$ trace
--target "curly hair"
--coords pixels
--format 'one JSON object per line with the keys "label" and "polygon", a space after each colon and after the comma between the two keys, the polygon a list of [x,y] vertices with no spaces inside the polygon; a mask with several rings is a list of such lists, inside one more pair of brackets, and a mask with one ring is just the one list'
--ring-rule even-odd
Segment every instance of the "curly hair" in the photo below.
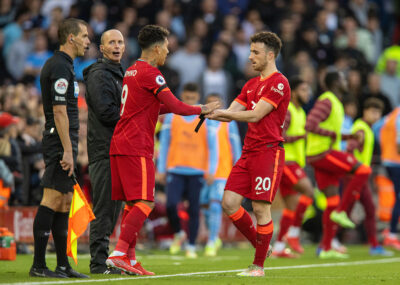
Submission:
{"label": "curly hair", "polygon": [[278,56],[282,46],[282,43],[280,39],[275,33],[271,32],[261,32],[254,34],[250,39],[250,43],[255,43],[259,42],[265,44],[266,48],[274,52],[275,58]]}

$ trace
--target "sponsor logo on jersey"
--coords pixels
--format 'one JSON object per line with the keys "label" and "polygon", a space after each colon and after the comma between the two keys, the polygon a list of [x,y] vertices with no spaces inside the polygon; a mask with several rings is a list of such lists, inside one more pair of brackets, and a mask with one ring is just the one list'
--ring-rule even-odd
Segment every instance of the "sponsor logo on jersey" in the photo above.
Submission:
{"label": "sponsor logo on jersey", "polygon": [[[277,88],[276,88],[273,86],[271,86],[271,91],[273,91],[281,95],[282,97],[284,94],[283,90],[282,92],[283,87],[283,84],[281,83],[279,83]],[[280,89],[281,87],[282,89]]]}
{"label": "sponsor logo on jersey", "polygon": [[164,78],[162,77],[164,76],[158,75],[156,78],[156,83],[159,85],[164,85],[166,82]]}
{"label": "sponsor logo on jersey", "polygon": [[68,86],[68,81],[62,77],[55,82],[54,87],[55,91],[59,94],[65,94],[67,92]]}
{"label": "sponsor logo on jersey", "polygon": [[126,71],[124,76],[127,77],[131,77],[136,76],[137,72],[137,70],[128,70],[130,71]]}
{"label": "sponsor logo on jersey", "polygon": [[253,90],[247,90],[247,94],[251,93]]}

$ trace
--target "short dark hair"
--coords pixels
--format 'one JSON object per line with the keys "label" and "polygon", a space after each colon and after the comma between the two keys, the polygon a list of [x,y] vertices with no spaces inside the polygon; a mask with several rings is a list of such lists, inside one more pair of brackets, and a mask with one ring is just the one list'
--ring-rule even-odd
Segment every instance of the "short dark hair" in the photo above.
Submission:
{"label": "short dark hair", "polygon": [[190,83],[186,83],[183,87],[183,90],[181,91],[197,92],[199,91],[199,88],[198,84],[192,82],[188,82]]}
{"label": "short dark hair", "polygon": [[259,42],[264,43],[266,47],[274,52],[275,58],[278,56],[282,46],[282,43],[280,39],[275,33],[271,32],[259,32],[250,37],[250,41],[251,43],[255,43]]}
{"label": "short dark hair", "polygon": [[379,109],[381,111],[385,110],[384,109],[384,105],[383,101],[377,98],[369,98],[364,102],[363,106],[363,110],[365,110],[371,108]]}
{"label": "short dark hair", "polygon": [[168,30],[160,26],[154,25],[145,25],[140,31],[138,37],[138,43],[142,50],[146,49],[156,43],[163,42],[167,38],[169,34]]}
{"label": "short dark hair", "polygon": [[328,90],[332,89],[336,84],[339,80],[340,77],[338,72],[336,71],[331,71],[326,74],[324,82]]}
{"label": "short dark hair", "polygon": [[300,77],[298,76],[294,76],[290,78],[289,83],[291,90],[295,90],[298,86],[306,82]]}
{"label": "short dark hair", "polygon": [[58,37],[59,43],[60,45],[64,45],[67,41],[68,35],[70,34],[74,34],[72,35],[76,36],[81,32],[81,28],[80,25],[88,26],[86,22],[82,20],[74,18],[69,18],[64,20],[59,24],[58,31]]}

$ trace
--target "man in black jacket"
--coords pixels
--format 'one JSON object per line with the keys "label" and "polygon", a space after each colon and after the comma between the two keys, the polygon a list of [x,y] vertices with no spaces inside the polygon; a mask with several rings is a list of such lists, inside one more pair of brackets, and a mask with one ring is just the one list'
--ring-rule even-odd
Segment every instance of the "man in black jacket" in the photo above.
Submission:
{"label": "man in black jacket", "polygon": [[112,272],[108,270],[105,262],[108,256],[109,242],[109,238],[112,233],[121,210],[121,201],[111,201],[111,174],[109,156],[109,150],[111,138],[115,127],[120,117],[120,110],[122,86],[124,72],[121,66],[120,61],[125,49],[123,34],[117,30],[108,30],[102,34],[100,49],[103,55],[97,62],[84,69],[83,74],[86,85],[86,99],[88,107],[88,125],[87,144],[89,163],[89,174],[92,186],[92,192],[93,209],[96,219],[91,222],[90,229],[90,252],[91,256],[90,269],[91,273],[107,274],[121,272]]}

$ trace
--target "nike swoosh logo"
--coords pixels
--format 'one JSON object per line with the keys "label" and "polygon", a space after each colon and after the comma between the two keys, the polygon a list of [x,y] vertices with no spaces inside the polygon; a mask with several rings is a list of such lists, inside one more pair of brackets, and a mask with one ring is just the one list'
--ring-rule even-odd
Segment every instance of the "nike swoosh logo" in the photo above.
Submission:
{"label": "nike swoosh logo", "polygon": [[259,195],[265,193],[263,192],[256,192],[256,195]]}
{"label": "nike swoosh logo", "polygon": [[251,93],[253,90],[247,90],[247,94]]}

